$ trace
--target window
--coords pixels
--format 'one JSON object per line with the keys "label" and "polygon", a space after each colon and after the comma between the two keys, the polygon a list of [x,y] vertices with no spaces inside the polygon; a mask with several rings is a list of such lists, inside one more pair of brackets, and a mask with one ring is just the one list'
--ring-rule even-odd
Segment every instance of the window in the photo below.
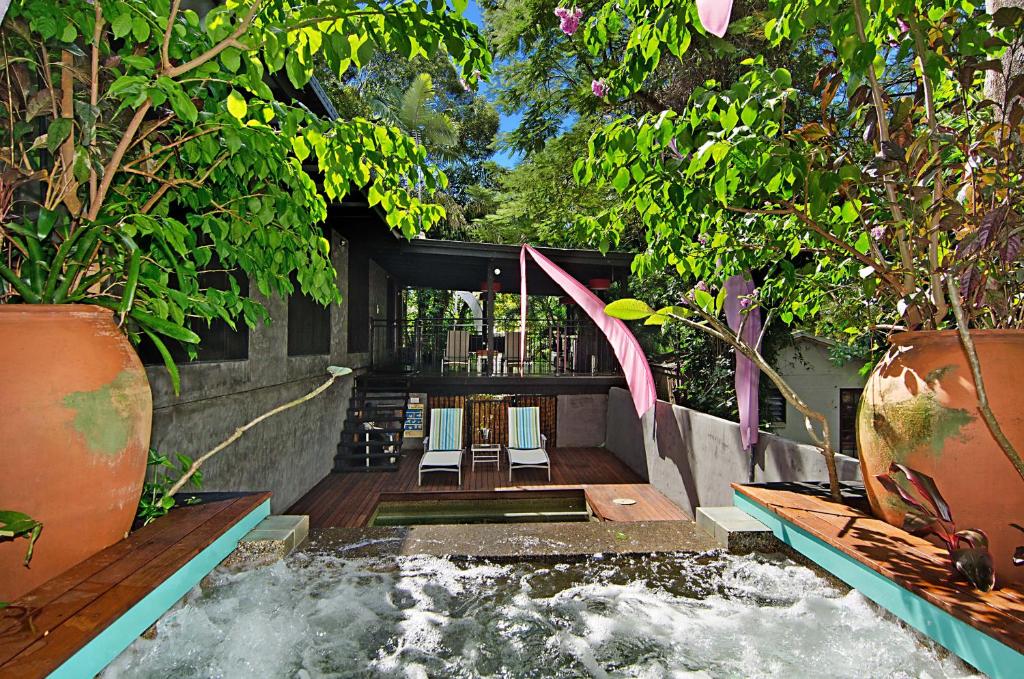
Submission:
{"label": "window", "polygon": [[331,349],[331,307],[326,307],[300,291],[296,280],[293,274],[293,284],[296,290],[288,299],[288,321],[287,352],[288,356],[322,355],[329,354]]}
{"label": "window", "polygon": [[[248,359],[248,349],[249,329],[242,318],[238,319],[234,331],[223,319],[217,318],[208,325],[203,321],[197,320],[192,323],[191,328],[200,338],[196,362],[216,362],[242,360]],[[233,275],[241,290],[248,291],[248,278],[240,271],[228,272],[218,270],[200,273],[199,282],[202,287],[223,290],[231,289],[227,277]],[[137,348],[144,365],[163,365],[163,360],[156,347],[145,337]],[[189,362],[186,351],[179,342],[166,338],[162,338],[176,364]]]}
{"label": "window", "polygon": [[840,390],[839,417],[840,422],[839,441],[839,452],[846,455],[857,456],[857,413],[862,390],[845,388]]}
{"label": "window", "polygon": [[785,425],[787,420],[787,404],[781,392],[775,386],[769,386],[766,391],[765,400],[765,412],[768,421],[773,425]]}

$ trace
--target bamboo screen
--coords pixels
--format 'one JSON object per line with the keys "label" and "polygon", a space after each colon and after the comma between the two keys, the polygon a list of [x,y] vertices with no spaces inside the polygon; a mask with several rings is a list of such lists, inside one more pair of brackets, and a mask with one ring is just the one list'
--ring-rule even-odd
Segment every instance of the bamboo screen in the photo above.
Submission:
{"label": "bamboo screen", "polygon": [[[463,408],[465,413],[464,419],[468,431],[464,433],[464,439],[473,443],[493,443],[508,444],[508,407],[538,407],[540,411],[540,419],[541,433],[548,438],[548,449],[557,447],[556,430],[557,397],[544,395],[473,395],[469,396],[428,396],[428,409],[439,408]],[[489,436],[485,442],[481,430],[484,426],[490,429]]]}

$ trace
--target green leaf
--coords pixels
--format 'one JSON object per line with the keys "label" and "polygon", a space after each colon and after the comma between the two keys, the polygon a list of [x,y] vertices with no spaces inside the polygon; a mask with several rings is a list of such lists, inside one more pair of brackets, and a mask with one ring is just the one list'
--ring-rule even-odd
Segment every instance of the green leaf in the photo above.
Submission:
{"label": "green leaf", "polygon": [[133,29],[133,20],[129,11],[126,12],[114,18],[111,23],[111,28],[115,38],[120,38],[125,36]]}
{"label": "green leaf", "polygon": [[52,153],[65,141],[70,134],[73,128],[73,123],[71,119],[67,118],[56,118],[50,124],[48,128],[46,142],[47,149]]}
{"label": "green leaf", "polygon": [[848,200],[843,203],[841,210],[841,216],[844,222],[849,223],[856,221],[858,217],[858,211],[857,207],[853,201]]}
{"label": "green leaf", "polygon": [[859,237],[854,246],[856,250],[862,254],[866,254],[870,249],[870,240],[868,235],[866,232],[862,232]]}
{"label": "green leaf", "polygon": [[694,290],[694,299],[700,308],[709,313],[714,313],[715,309],[714,299],[710,293],[706,291],[697,289],[699,290]]}
{"label": "green leaf", "polygon": [[231,115],[240,120],[245,118],[247,111],[247,103],[244,97],[236,90],[232,89],[227,98],[227,109]]}
{"label": "green leaf", "polygon": [[739,120],[739,116],[737,113],[735,105],[732,105],[721,115],[720,122],[723,128],[727,132],[732,131],[736,126]]}
{"label": "green leaf", "polygon": [[132,34],[135,40],[140,43],[147,41],[150,36],[150,27],[147,21],[142,16],[135,16],[132,22]]}
{"label": "green leaf", "polygon": [[631,175],[628,169],[621,166],[612,180],[612,185],[617,191],[622,192],[629,184]]}
{"label": "green leaf", "polygon": [[609,316],[623,320],[637,320],[644,319],[656,313],[649,305],[642,301],[628,298],[612,302],[605,307],[605,313]]}
{"label": "green leaf", "polygon": [[172,383],[173,390],[176,396],[180,395],[180,378],[179,371],[168,349],[161,339],[154,333],[143,326],[143,331],[154,345],[161,356]]}

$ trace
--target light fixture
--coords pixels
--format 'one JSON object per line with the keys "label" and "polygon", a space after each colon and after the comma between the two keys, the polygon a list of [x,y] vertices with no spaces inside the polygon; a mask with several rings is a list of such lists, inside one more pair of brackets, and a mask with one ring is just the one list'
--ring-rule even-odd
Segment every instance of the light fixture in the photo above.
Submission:
{"label": "light fixture", "polygon": [[494,271],[494,275],[496,275],[496,276],[501,274],[501,272],[500,268],[495,268]]}

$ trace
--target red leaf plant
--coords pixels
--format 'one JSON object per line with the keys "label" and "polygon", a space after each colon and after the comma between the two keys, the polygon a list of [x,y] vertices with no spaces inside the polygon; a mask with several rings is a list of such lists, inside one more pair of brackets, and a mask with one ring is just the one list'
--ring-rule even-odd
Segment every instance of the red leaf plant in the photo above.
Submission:
{"label": "red leaf plant", "polygon": [[886,489],[899,495],[908,506],[903,523],[903,529],[915,535],[934,535],[942,541],[947,549],[954,572],[961,574],[978,590],[989,591],[995,587],[995,574],[987,535],[981,529],[966,529],[958,530],[949,507],[931,477],[897,463],[892,463],[887,474],[876,476]]}

